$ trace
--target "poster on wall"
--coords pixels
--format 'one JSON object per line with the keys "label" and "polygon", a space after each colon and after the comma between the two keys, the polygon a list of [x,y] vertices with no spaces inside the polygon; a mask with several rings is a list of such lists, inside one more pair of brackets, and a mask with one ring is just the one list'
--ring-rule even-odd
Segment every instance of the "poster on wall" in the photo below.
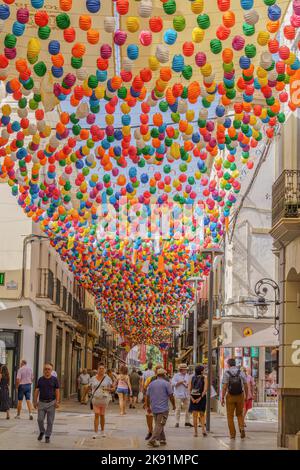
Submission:
{"label": "poster on wall", "polygon": [[251,347],[251,357],[254,358],[258,358],[259,356],[259,348],[257,347]]}
{"label": "poster on wall", "polygon": [[249,355],[250,357],[250,347],[244,347],[243,350],[243,355],[248,357]]}
{"label": "poster on wall", "polygon": [[254,357],[252,359],[252,375],[254,378],[258,378],[258,374],[259,362],[258,358]]}
{"label": "poster on wall", "polygon": [[228,368],[227,360],[232,357],[232,349],[230,348],[224,348],[224,367],[225,369]]}
{"label": "poster on wall", "polygon": [[241,367],[242,365],[242,359],[243,358],[240,357],[236,358],[236,365],[237,367]]}
{"label": "poster on wall", "polygon": [[243,359],[243,367],[247,368],[245,369],[251,368],[251,358],[249,357],[244,356]]}
{"label": "poster on wall", "polygon": [[236,358],[239,358],[243,356],[243,348],[241,347],[238,347],[234,348],[234,354]]}

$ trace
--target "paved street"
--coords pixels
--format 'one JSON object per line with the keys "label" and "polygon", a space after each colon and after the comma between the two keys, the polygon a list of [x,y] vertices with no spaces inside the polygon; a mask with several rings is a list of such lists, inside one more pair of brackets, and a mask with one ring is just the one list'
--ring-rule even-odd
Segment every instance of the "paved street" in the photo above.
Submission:
{"label": "paved street", "polygon": [[[5,415],[1,413],[0,424],[0,449],[22,449],[35,450],[39,449],[66,450],[135,450],[149,449],[144,438],[146,433],[144,413],[141,407],[136,410],[128,410],[127,415],[123,417],[119,416],[118,404],[111,404],[107,416],[106,438],[92,439],[93,433],[93,416],[87,405],[81,405],[72,400],[64,403],[57,413],[51,444],[37,442],[37,432],[36,413],[33,421],[29,421],[27,413],[23,409],[21,421],[13,419],[16,410],[11,410],[12,419],[8,421],[4,419]],[[238,437],[235,442],[230,440],[228,436],[225,418],[215,414],[212,415],[212,431],[207,438],[203,438],[200,433],[198,438],[193,437],[193,429],[183,427],[175,428],[175,421],[173,413],[169,418],[166,429],[168,445],[163,448],[167,450],[233,450],[276,449],[276,434],[277,424],[273,422],[247,422],[247,437],[243,442]]]}

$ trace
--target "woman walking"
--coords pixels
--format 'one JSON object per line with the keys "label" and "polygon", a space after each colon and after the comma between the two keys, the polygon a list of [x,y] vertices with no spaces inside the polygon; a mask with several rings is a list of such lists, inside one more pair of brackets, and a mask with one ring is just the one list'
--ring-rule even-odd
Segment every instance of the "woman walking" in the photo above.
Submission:
{"label": "woman walking", "polygon": [[6,412],[6,420],[10,419],[9,411],[10,407],[9,391],[10,379],[9,373],[8,369],[6,365],[2,365],[0,371],[0,412]]}
{"label": "woman walking", "polygon": [[106,409],[109,403],[111,395],[112,387],[112,381],[105,372],[106,372],[104,364],[99,364],[97,374],[91,378],[89,387],[91,392],[91,406],[94,412],[94,429],[95,433],[92,439],[96,439],[98,437],[99,419],[100,421],[101,432],[100,437],[106,437],[104,430],[105,426],[105,417]]}
{"label": "woman walking", "polygon": [[190,401],[189,412],[193,413],[194,436],[197,437],[198,435],[198,415],[200,416],[200,420],[202,428],[202,432],[203,436],[207,436],[205,422],[206,401],[207,385],[207,377],[203,375],[204,367],[201,365],[195,367],[195,374],[191,379],[189,386],[190,396]]}
{"label": "woman walking", "polygon": [[133,395],[132,394],[132,392],[130,380],[128,374],[128,370],[126,366],[122,366],[120,369],[120,373],[117,377],[117,388],[116,392],[117,392],[119,398],[120,414],[122,416],[126,414],[126,408],[127,396]]}

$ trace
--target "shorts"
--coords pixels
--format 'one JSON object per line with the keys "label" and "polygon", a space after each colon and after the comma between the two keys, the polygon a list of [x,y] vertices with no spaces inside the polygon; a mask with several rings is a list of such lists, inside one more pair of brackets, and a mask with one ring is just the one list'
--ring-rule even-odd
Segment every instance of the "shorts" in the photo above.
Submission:
{"label": "shorts", "polygon": [[122,394],[127,395],[129,394],[129,390],[125,388],[120,388],[118,387],[116,391],[118,394]]}
{"label": "shorts", "polygon": [[245,400],[244,406],[245,410],[246,411],[250,410],[251,408],[252,410],[253,400],[252,398],[249,399]]}
{"label": "shorts", "polygon": [[100,415],[105,415],[106,407],[108,406],[104,405],[93,405],[93,410],[95,414]]}
{"label": "shorts", "polygon": [[28,402],[31,398],[31,384],[20,384],[18,388],[18,401],[22,401],[25,395],[26,402],[27,400]]}
{"label": "shorts", "polygon": [[139,391],[138,389],[132,389],[132,396],[134,397],[138,397]]}

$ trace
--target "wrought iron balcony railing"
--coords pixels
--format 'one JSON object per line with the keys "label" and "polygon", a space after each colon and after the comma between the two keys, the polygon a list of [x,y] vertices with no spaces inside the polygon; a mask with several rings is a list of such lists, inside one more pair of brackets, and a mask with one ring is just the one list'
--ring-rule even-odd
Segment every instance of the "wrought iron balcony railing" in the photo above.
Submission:
{"label": "wrought iron balcony railing", "polygon": [[282,218],[300,218],[300,170],[284,170],[282,173],[273,185],[272,190],[272,227]]}

